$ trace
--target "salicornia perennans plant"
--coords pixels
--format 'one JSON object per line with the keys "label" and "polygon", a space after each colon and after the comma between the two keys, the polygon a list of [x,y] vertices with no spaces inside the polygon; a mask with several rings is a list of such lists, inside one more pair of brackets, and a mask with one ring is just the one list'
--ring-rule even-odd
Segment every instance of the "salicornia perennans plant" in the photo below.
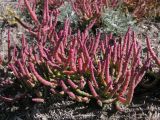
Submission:
{"label": "salicornia perennans plant", "polygon": [[[26,90],[25,93],[32,91],[32,100],[39,102],[44,102],[46,96],[44,91],[49,91],[54,94],[67,94],[70,98],[79,102],[88,102],[92,99],[95,99],[100,106],[111,103],[118,105],[117,103],[122,103],[120,104],[126,105],[130,104],[132,99],[135,87],[138,85],[150,63],[149,57],[143,64],[141,60],[141,47],[136,40],[134,33],[129,28],[124,37],[115,38],[112,34],[108,35],[99,31],[95,34],[90,34],[90,31],[97,19],[92,20],[83,31],[77,30],[79,31],[73,33],[70,24],[70,19],[65,19],[63,28],[56,30],[57,18],[59,13],[58,10],[50,10],[48,6],[48,0],[45,1],[44,4],[43,15],[42,20],[37,19],[37,15],[31,8],[27,1],[25,0],[26,5],[31,16],[36,26],[34,30],[29,27],[25,24],[20,21],[28,30],[32,35],[33,33],[37,43],[31,45],[27,43],[25,36],[26,35],[22,35],[22,45],[20,50],[17,50],[16,45],[12,51],[11,51],[9,56],[11,60],[8,66],[11,69],[18,80],[20,85]],[[0,99],[7,100],[10,98],[2,97],[2,95]],[[41,90],[37,89],[41,87]]]}
{"label": "salicornia perennans plant", "polygon": [[147,75],[146,73],[145,78],[147,80],[142,81],[141,85],[145,88],[148,88],[149,89],[153,87],[158,83],[160,79],[159,72],[160,68],[159,70],[160,66],[160,60],[152,48],[151,45],[150,41],[151,41],[149,37],[147,37],[146,40],[148,52],[148,56],[151,56],[152,62],[152,63],[149,68],[151,68],[147,71]]}
{"label": "salicornia perennans plant", "polygon": [[123,0],[123,5],[127,7],[127,9],[133,16],[134,17],[138,20],[142,20],[144,18],[151,18],[151,17],[153,18],[160,17],[160,2],[157,0],[144,0],[146,1],[140,0]]}

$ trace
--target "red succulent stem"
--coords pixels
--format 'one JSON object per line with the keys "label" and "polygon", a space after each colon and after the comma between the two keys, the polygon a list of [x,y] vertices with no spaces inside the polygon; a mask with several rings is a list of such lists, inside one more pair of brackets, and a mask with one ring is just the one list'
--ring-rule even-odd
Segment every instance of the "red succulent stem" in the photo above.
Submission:
{"label": "red succulent stem", "polygon": [[112,84],[114,83],[111,81],[110,82],[105,88],[104,93],[107,94],[108,94],[109,90],[112,90],[113,86]]}
{"label": "red succulent stem", "polygon": [[132,45],[130,47],[128,53],[126,50],[127,54],[126,52],[126,58],[124,62],[122,73],[123,74],[127,73],[126,72],[129,61],[131,58],[133,47],[133,42]]}
{"label": "red succulent stem", "polygon": [[119,95],[120,96],[124,95],[124,94],[126,91],[128,87],[130,80],[131,75],[131,71],[129,70],[127,70],[126,75],[125,81],[124,82],[121,88]]}
{"label": "red succulent stem", "polygon": [[26,73],[24,69],[25,66],[23,65],[22,64],[20,60],[20,59],[15,63],[17,63],[19,67],[21,72],[23,75],[24,76],[26,76]]}
{"label": "red succulent stem", "polygon": [[112,61],[114,65],[115,63],[116,65],[117,57],[117,46],[116,42],[114,42],[113,53]]}
{"label": "red succulent stem", "polygon": [[118,44],[117,51],[117,59],[116,63],[118,64],[118,68],[116,81],[118,81],[118,80],[120,77],[122,73],[123,62],[123,58],[121,45],[122,44]]}
{"label": "red succulent stem", "polygon": [[85,38],[89,30],[93,27],[97,20],[95,17],[89,24],[86,28],[84,34],[85,32]]}
{"label": "red succulent stem", "polygon": [[33,103],[34,102],[43,103],[46,101],[42,98],[32,98]]}
{"label": "red succulent stem", "polygon": [[99,87],[94,74],[93,64],[90,60],[90,68],[91,76],[91,80],[92,80],[94,84],[96,89],[100,88]]}
{"label": "red succulent stem", "polygon": [[106,84],[109,84],[111,80],[111,77],[109,71],[110,67],[111,53],[111,49],[109,46],[107,50],[106,48],[106,52],[105,65],[105,80]]}
{"label": "red succulent stem", "polygon": [[104,41],[101,41],[101,47],[103,56],[105,53],[105,48]]}
{"label": "red succulent stem", "polygon": [[32,18],[36,24],[39,23],[38,18],[37,20],[37,15],[36,15],[35,11],[33,11],[29,4],[28,0],[24,0],[24,2]]}
{"label": "red succulent stem", "polygon": [[41,57],[46,59],[47,61],[48,59],[48,58],[46,54],[43,49],[44,49],[42,45],[43,44],[39,44],[38,46]]}
{"label": "red succulent stem", "polygon": [[63,73],[67,75],[72,75],[76,73],[75,71],[69,70],[64,70]]}
{"label": "red succulent stem", "polygon": [[129,89],[127,94],[126,103],[124,104],[130,104],[133,97],[133,95],[135,87],[135,78],[131,78],[129,86]]}
{"label": "red succulent stem", "polygon": [[53,87],[54,83],[52,83],[46,80],[39,75],[35,69],[34,64],[30,62],[29,63],[30,69],[38,80],[44,85],[48,86]]}
{"label": "red succulent stem", "polygon": [[78,69],[80,73],[83,71],[83,62],[81,57],[79,57],[78,60]]}
{"label": "red succulent stem", "polygon": [[92,54],[93,52],[93,55],[96,55],[97,47],[98,49],[100,39],[101,33],[100,31],[96,37],[95,45],[94,46]]}
{"label": "red succulent stem", "polygon": [[82,88],[83,90],[86,84],[86,82],[83,76],[80,76],[79,88],[82,90]]}
{"label": "red succulent stem", "polygon": [[70,65],[72,71],[77,71],[77,69],[75,61],[75,49],[70,49],[68,59],[68,61]]}
{"label": "red succulent stem", "polygon": [[97,71],[99,75],[102,71],[102,64],[100,60],[98,60],[98,69],[97,67],[98,70]]}
{"label": "red succulent stem", "polygon": [[142,79],[144,75],[145,74],[147,69],[149,68],[150,64],[150,59],[147,59],[144,64],[141,68],[137,75],[135,77],[135,86],[137,86]]}
{"label": "red succulent stem", "polygon": [[68,88],[65,84],[63,80],[60,80],[60,84],[64,92],[68,94],[71,98],[71,99],[75,100],[76,99],[76,95],[68,89]]}
{"label": "red succulent stem", "polygon": [[20,78],[20,76],[15,66],[11,63],[8,64],[10,65],[8,65],[11,70],[13,71],[14,75],[18,78]]}
{"label": "red succulent stem", "polygon": [[123,96],[118,96],[119,103],[120,102],[124,104],[126,103],[126,98],[122,97]]}
{"label": "red succulent stem", "polygon": [[111,98],[116,94],[119,89],[121,85],[119,84],[115,84],[114,87],[110,93],[109,96]]}
{"label": "red succulent stem", "polygon": [[51,62],[52,61],[47,61],[47,64],[53,68],[56,69],[60,69],[60,66],[56,64]]}
{"label": "red succulent stem", "polygon": [[48,0],[45,0],[44,3],[43,16],[43,24],[46,25],[49,19],[49,11],[48,4]]}
{"label": "red succulent stem", "polygon": [[85,45],[82,47],[83,51],[83,52],[86,58],[86,63],[89,64],[90,60],[90,56],[87,49],[86,45]]}
{"label": "red succulent stem", "polygon": [[91,92],[94,98],[98,98],[99,96],[93,86],[91,82],[89,81],[88,80],[88,84]]}
{"label": "red succulent stem", "polygon": [[146,37],[148,38],[146,38],[148,50],[151,55],[153,59],[154,61],[155,59],[156,64],[160,66],[160,61],[151,47],[150,42],[150,40],[148,36]]}
{"label": "red succulent stem", "polygon": [[123,52],[127,50],[127,47],[126,49],[127,45],[127,42],[129,42],[129,36],[130,32],[130,28],[129,26],[128,30],[125,35],[124,40],[123,46],[122,49]]}
{"label": "red succulent stem", "polygon": [[74,89],[77,89],[78,87],[79,86],[75,84],[71,79],[67,79],[68,84]]}

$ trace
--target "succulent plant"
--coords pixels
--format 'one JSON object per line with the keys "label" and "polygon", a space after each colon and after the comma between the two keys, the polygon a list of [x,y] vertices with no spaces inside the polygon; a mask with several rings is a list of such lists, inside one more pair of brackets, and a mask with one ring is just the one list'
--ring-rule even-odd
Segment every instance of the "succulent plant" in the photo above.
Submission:
{"label": "succulent plant", "polygon": [[[108,34],[97,30],[95,34],[90,32],[93,27],[97,22],[97,18],[92,18],[86,26],[83,31],[79,30],[72,32],[71,22],[68,18],[63,21],[63,27],[57,28],[59,12],[59,9],[50,9],[48,4],[49,0],[44,1],[42,17],[38,18],[35,8],[33,10],[27,0],[25,0],[25,4],[33,22],[34,26],[26,24],[20,19],[16,18],[19,23],[27,30],[36,42],[31,44],[28,43],[25,34],[22,35],[21,42],[21,48],[17,49],[16,44],[12,50],[10,43],[10,39],[8,39],[8,46],[9,50],[8,55],[8,67],[14,74],[16,83],[23,92],[19,95],[12,98],[2,95],[1,94],[0,99],[6,102],[13,102],[25,97],[31,97],[33,102],[45,102],[48,94],[59,95],[66,95],[75,101],[88,103],[91,100],[96,100],[98,105],[102,106],[105,104],[115,104],[119,110],[119,104],[128,105],[131,103],[135,89],[142,79],[147,69],[150,65],[150,58],[148,57],[142,63],[141,56],[141,46],[136,39],[135,34],[129,27],[124,37],[115,37],[112,33]],[[10,38],[10,34],[8,34],[8,38]]]}
{"label": "succulent plant", "polygon": [[131,13],[133,16],[134,17],[138,20],[143,20],[141,19],[148,17],[146,18],[151,18],[160,17],[160,2],[156,0],[144,0],[146,1],[138,0],[123,0],[124,6],[128,7],[127,8],[127,11]]}
{"label": "succulent plant", "polygon": [[85,21],[86,20],[88,20],[95,17],[98,18],[101,14],[101,13],[105,7],[112,7],[112,8],[116,6],[118,2],[117,0],[92,0],[93,1],[89,0],[68,0],[70,1],[74,11],[75,11],[75,12],[79,17],[81,19]]}
{"label": "succulent plant", "polygon": [[160,75],[159,77],[160,68],[159,70],[160,66],[160,60],[152,48],[151,43],[150,44],[151,40],[148,36],[146,39],[147,44],[148,56],[149,57],[151,57],[152,63],[149,70],[147,71],[145,76],[145,80],[142,81],[141,85],[145,88],[149,89],[155,86],[160,80]]}

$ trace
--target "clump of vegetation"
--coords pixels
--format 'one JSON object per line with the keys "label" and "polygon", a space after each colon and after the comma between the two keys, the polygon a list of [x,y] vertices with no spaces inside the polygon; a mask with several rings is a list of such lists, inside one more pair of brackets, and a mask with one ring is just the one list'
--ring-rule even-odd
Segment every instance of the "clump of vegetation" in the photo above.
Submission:
{"label": "clump of vegetation", "polygon": [[[149,68],[151,69],[148,69],[146,74],[145,77],[146,81],[145,79],[141,84],[143,87],[149,89],[153,87],[158,83],[159,83],[160,79],[159,73],[160,71],[159,66],[160,68],[160,60],[152,48],[152,47],[150,42],[152,41],[148,38],[150,37],[147,37],[146,42],[147,43],[148,57],[150,56],[152,61],[152,63],[150,67]],[[158,70],[154,70],[153,68],[153,64],[155,69],[156,68]]]}
{"label": "clump of vegetation", "polygon": [[160,16],[160,2],[157,0],[143,0],[145,1],[141,0],[125,0],[123,1],[124,3],[124,7],[125,5],[127,9],[126,10],[132,14],[134,18],[135,17],[138,20],[140,20],[144,18],[159,18]]}
{"label": "clump of vegetation", "polygon": [[114,104],[119,108],[119,104],[125,105],[129,105],[132,99],[134,91],[144,75],[146,70],[150,64],[150,60],[148,57],[143,64],[141,58],[141,47],[135,38],[135,34],[129,28],[124,37],[116,37],[111,34],[102,33],[100,30],[95,33],[89,33],[96,22],[97,17],[90,21],[83,31],[72,32],[69,19],[66,19],[62,28],[57,29],[59,11],[56,9],[50,9],[49,7],[48,0],[44,1],[43,13],[41,19],[38,18],[34,8],[33,10],[27,0],[25,0],[25,4],[33,22],[34,28],[29,27],[29,26],[18,19],[16,20],[24,26],[36,41],[36,42],[29,45],[23,33],[22,38],[22,45],[18,50],[16,46],[11,50],[10,43],[10,38],[8,41],[9,53],[8,58],[9,60],[8,67],[13,73],[15,77],[14,83],[19,86],[21,94],[12,98],[3,95],[0,98],[6,102],[13,102],[21,98],[30,97],[35,102],[44,102],[49,92],[55,95],[68,95],[70,98],[79,102],[84,102],[88,103],[90,100],[95,99],[98,105],[102,106],[109,103]]}

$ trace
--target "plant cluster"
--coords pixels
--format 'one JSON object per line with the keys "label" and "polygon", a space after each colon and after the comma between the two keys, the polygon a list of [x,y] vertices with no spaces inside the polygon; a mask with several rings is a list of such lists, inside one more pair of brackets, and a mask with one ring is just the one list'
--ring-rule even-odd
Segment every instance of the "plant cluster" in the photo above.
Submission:
{"label": "plant cluster", "polygon": [[92,18],[96,18],[95,17],[97,18],[100,17],[102,12],[105,7],[112,7],[112,8],[116,6],[118,2],[117,0],[70,0],[72,5],[73,9],[75,12],[80,18],[81,19],[84,21],[89,20]]}
{"label": "plant cluster", "polygon": [[[128,105],[131,101],[133,96],[134,90],[141,80],[146,70],[150,64],[150,60],[148,57],[143,64],[140,57],[141,55],[141,47],[136,40],[134,33],[129,28],[124,38],[116,38],[111,34],[108,35],[99,31],[94,35],[89,32],[95,23],[96,22],[96,18],[91,21],[86,28],[82,31],[79,30],[75,33],[72,32],[72,28],[70,26],[70,22],[67,18],[64,23],[64,27],[58,30],[56,29],[57,23],[57,18],[59,13],[56,9],[52,10],[49,9],[48,0],[44,3],[43,13],[41,22],[37,17],[35,10],[32,9],[27,0],[25,0],[25,4],[36,27],[33,29],[27,26],[26,24],[19,20],[20,23],[32,34],[34,34],[37,43],[28,44],[26,38],[25,40],[25,35],[22,35],[22,45],[19,51],[15,45],[14,49],[8,54],[9,62],[8,67],[12,70],[19,83],[25,90],[25,92],[22,96],[26,95],[26,93],[32,91],[32,101],[40,102],[44,102],[45,98],[46,91],[49,91],[55,94],[66,94],[72,99],[81,102],[89,102],[90,99],[95,99],[100,106],[104,104],[111,103],[118,105],[119,102],[124,105]],[[15,99],[0,96],[5,101],[11,101]],[[8,44],[9,50],[10,48],[10,38]],[[43,88],[40,91],[39,88]]]}
{"label": "plant cluster", "polygon": [[[97,29],[95,33],[91,32],[98,19],[99,18],[93,16],[94,11],[97,15],[102,8],[103,7],[95,9],[96,11],[91,10],[92,4],[84,0],[81,5],[79,0],[75,0],[78,4],[73,5],[77,11],[85,9],[82,16],[93,17],[87,25],[85,26],[84,30],[73,31],[70,20],[68,18],[62,23],[64,23],[63,27],[57,28],[58,24],[58,18],[60,11],[56,8],[52,9],[50,6],[50,0],[45,0],[43,3],[43,12],[40,19],[36,12],[36,6],[31,6],[30,0],[24,0],[24,3],[31,17],[34,27],[15,17],[16,20],[32,35],[32,39],[36,39],[36,42],[31,44],[28,43],[25,35],[23,33],[21,40],[21,47],[18,49],[16,45],[12,48],[10,44],[10,35],[8,32],[8,69],[11,70],[16,78],[15,82],[19,84],[19,88],[23,89],[23,93],[12,98],[0,95],[0,99],[6,102],[12,102],[21,98],[30,96],[34,102],[44,102],[49,92],[55,95],[68,95],[72,99],[79,102],[88,102],[93,99],[97,101],[98,105],[102,106],[111,103],[116,105],[119,110],[119,104],[125,105],[129,105],[132,99],[136,87],[142,79],[147,69],[150,65],[150,58],[148,57],[143,62],[141,58],[141,46],[137,40],[135,34],[129,27],[124,37],[116,37],[111,33],[107,34]],[[105,1],[101,0],[102,4]],[[91,5],[90,7],[85,5]],[[96,8],[97,6],[92,6]]]}
{"label": "plant cluster", "polygon": [[157,0],[125,0],[123,1],[125,6],[126,6],[128,11],[131,12],[134,17],[138,19],[141,19],[145,17],[160,17],[160,11],[159,13],[160,9],[160,2]]}
{"label": "plant cluster", "polygon": [[146,42],[147,40],[147,45],[148,51],[152,58],[159,67],[160,65],[160,60],[157,56],[155,52],[153,50],[150,43],[150,40],[147,36]]}
{"label": "plant cluster", "polygon": [[[145,88],[151,88],[155,86],[159,81],[160,79],[159,72],[160,68],[159,70],[160,64],[160,60],[152,48],[151,45],[150,41],[151,41],[148,36],[146,40],[147,46],[147,50],[148,48],[147,53],[148,51],[148,56],[152,56],[151,57],[153,64],[152,62],[150,67],[151,67],[147,72],[146,77],[146,78],[150,78],[151,76],[152,80],[153,81],[145,80],[142,82],[142,86]],[[153,70],[152,67],[154,65],[156,65],[154,66],[158,69],[157,70]]]}

